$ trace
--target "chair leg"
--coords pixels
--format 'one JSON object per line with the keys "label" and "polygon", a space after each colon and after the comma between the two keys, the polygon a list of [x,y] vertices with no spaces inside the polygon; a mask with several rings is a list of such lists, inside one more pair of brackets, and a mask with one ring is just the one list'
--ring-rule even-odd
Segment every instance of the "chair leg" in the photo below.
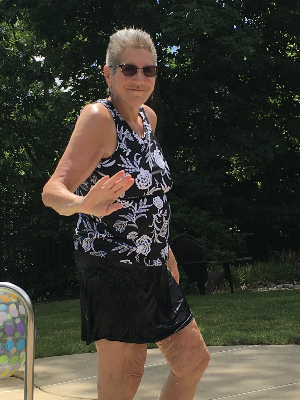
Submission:
{"label": "chair leg", "polygon": [[200,295],[205,295],[206,292],[205,287],[205,282],[202,282],[198,281],[197,284],[199,289]]}
{"label": "chair leg", "polygon": [[224,271],[226,275],[226,277],[228,280],[230,288],[232,294],[234,293],[234,289],[231,275],[230,264],[224,264]]}
{"label": "chair leg", "polygon": [[209,278],[211,277],[209,275],[208,281],[206,287],[205,295],[206,293],[206,295],[210,295],[212,293],[213,285],[213,279]]}
{"label": "chair leg", "polygon": [[230,276],[228,278],[230,289],[232,294],[234,294],[234,289],[232,280],[231,275],[230,273]]}

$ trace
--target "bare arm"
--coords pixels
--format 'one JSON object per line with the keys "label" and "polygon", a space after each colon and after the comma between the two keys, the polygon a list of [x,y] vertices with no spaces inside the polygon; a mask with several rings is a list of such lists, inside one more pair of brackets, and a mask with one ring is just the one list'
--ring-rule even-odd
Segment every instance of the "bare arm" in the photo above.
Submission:
{"label": "bare arm", "polygon": [[80,212],[98,216],[107,215],[121,208],[121,204],[115,202],[116,199],[128,189],[134,182],[130,175],[126,175],[122,180],[125,171],[120,171],[112,177],[104,177],[95,184],[86,196],[78,196],[74,194],[75,190],[84,180],[88,178],[102,158],[110,156],[115,151],[117,140],[114,123],[107,109],[102,104],[90,104],[84,108],[77,122],[67,147],[54,173],[44,187],[42,197],[44,204],[52,208],[62,215],[70,215]]}
{"label": "bare arm", "polygon": [[167,267],[170,271],[176,282],[179,284],[179,282],[180,278],[178,269],[177,262],[173,253],[170,247],[169,248],[169,258],[167,263]]}

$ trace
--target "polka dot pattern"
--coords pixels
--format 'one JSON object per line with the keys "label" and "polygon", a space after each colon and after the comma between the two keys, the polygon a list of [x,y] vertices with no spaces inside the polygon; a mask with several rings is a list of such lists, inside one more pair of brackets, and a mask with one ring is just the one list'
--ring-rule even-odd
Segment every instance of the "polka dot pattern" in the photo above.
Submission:
{"label": "polka dot pattern", "polygon": [[25,349],[26,317],[26,309],[16,295],[8,290],[8,289],[0,288],[0,380],[7,378],[17,371],[22,366],[25,361]]}

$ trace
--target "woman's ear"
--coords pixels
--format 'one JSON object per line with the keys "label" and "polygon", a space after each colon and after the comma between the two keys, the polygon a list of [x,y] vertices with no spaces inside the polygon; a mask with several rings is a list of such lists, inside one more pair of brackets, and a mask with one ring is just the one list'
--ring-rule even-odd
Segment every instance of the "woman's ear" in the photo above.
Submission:
{"label": "woman's ear", "polygon": [[110,89],[111,85],[111,72],[110,68],[106,65],[104,65],[103,70],[104,75],[108,86]]}

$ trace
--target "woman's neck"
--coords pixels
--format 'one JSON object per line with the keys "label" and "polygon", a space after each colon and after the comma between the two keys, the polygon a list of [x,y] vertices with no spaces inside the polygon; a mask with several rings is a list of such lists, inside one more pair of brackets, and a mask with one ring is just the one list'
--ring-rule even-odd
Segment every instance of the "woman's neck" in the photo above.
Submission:
{"label": "woman's neck", "polygon": [[111,96],[107,99],[113,104],[115,108],[128,124],[131,128],[132,130],[136,132],[139,136],[144,137],[144,128],[142,119],[139,113],[140,107],[141,106],[135,106],[137,107],[130,106],[126,103],[119,100],[112,96]]}

